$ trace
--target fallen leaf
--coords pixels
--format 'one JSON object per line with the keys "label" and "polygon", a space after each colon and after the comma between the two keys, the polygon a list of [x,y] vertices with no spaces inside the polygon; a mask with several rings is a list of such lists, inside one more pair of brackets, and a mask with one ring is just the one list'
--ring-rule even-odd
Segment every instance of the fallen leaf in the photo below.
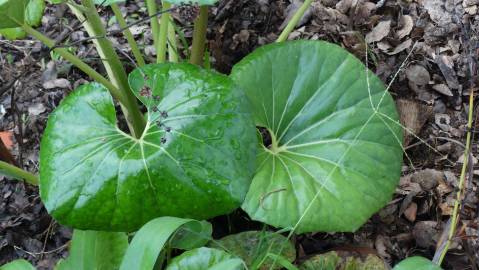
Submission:
{"label": "fallen leaf", "polygon": [[433,108],[431,107],[415,101],[403,99],[398,99],[397,104],[398,110],[400,114],[400,118],[401,124],[407,128],[403,130],[404,146],[407,146],[414,138],[413,134],[418,134],[426,122],[432,114]]}
{"label": "fallen leaf", "polygon": [[407,40],[401,43],[397,46],[395,47],[393,51],[389,52],[385,52],[390,55],[394,55],[408,48],[412,45],[412,39],[407,39]]}
{"label": "fallen leaf", "polygon": [[41,103],[35,103],[37,104],[32,104],[28,109],[29,114],[37,116],[38,115],[46,111],[46,110],[45,106]]}
{"label": "fallen leaf", "polygon": [[443,172],[437,170],[431,169],[426,169],[417,172],[413,174],[411,178],[411,182],[418,183],[419,183],[422,188],[422,189],[427,190],[425,191],[431,190],[437,186],[439,182],[439,181],[443,180],[444,176]]}
{"label": "fallen leaf", "polygon": [[416,216],[418,207],[416,203],[414,202],[412,202],[406,209],[404,212],[404,216],[411,222],[414,222],[416,220]]}
{"label": "fallen leaf", "polygon": [[8,148],[6,149],[11,150],[13,146],[13,139],[12,141],[13,136],[13,132],[11,131],[4,131],[0,132],[0,138],[3,142],[3,144]]}
{"label": "fallen leaf", "polygon": [[396,37],[399,39],[401,39],[406,36],[409,35],[413,28],[414,24],[412,17],[409,15],[403,15],[400,20],[401,20],[400,22],[402,26],[403,27],[396,32]]}
{"label": "fallen leaf", "polygon": [[417,246],[424,248],[433,247],[434,247],[439,237],[438,223],[435,221],[420,221],[415,224],[415,225],[413,229],[413,235],[416,241]]}
{"label": "fallen leaf", "polygon": [[43,83],[43,87],[46,89],[60,88],[67,89],[71,89],[71,83],[66,79],[62,78],[60,79],[56,79],[47,81]]}
{"label": "fallen leaf", "polygon": [[406,76],[408,80],[419,86],[428,84],[430,80],[430,75],[426,68],[420,65],[410,65],[406,70]]}
{"label": "fallen leaf", "polygon": [[444,95],[451,96],[453,96],[453,94],[447,85],[443,84],[437,84],[431,87],[433,88],[433,89],[440,93]]}
{"label": "fallen leaf", "polygon": [[388,35],[390,31],[391,26],[391,22],[392,21],[388,20],[386,21],[382,21],[377,24],[372,30],[372,31],[367,34],[365,39],[367,43],[371,43],[380,41]]}

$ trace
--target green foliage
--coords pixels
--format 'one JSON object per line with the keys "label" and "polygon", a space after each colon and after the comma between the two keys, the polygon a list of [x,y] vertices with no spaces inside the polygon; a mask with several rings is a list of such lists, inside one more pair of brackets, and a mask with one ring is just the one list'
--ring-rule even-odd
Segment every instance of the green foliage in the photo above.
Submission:
{"label": "green foliage", "polygon": [[254,219],[278,227],[294,229],[297,233],[319,231],[355,231],[373,214],[389,201],[399,179],[402,160],[402,129],[389,120],[399,120],[393,100],[378,77],[369,71],[367,81],[366,68],[360,61],[343,49],[330,43],[314,41],[295,41],[264,46],[246,57],[234,67],[231,76],[245,91],[253,106],[253,113],[257,125],[268,128],[272,138],[272,144],[269,148],[261,147],[257,159],[257,171],[242,208]]}
{"label": "green foliage", "polygon": [[[43,15],[45,7],[45,0],[28,0],[24,9],[23,14],[23,20],[20,22],[24,22],[28,25],[33,26],[38,26],[41,22]],[[0,20],[0,35],[1,35],[10,40],[22,39],[26,37],[26,32],[20,27],[13,27],[5,28],[1,27],[1,18]],[[21,2],[23,1],[19,1],[16,7],[21,8],[22,7]],[[0,15],[5,7],[1,6],[0,9]],[[13,12],[9,12],[10,17]]]}
{"label": "green foliage", "polygon": [[21,259],[17,260],[16,260],[2,266],[0,266],[0,270],[35,270],[35,266],[34,268],[28,261]]}
{"label": "green foliage", "polygon": [[0,0],[0,29],[17,27],[24,22],[25,16],[25,11],[28,1],[26,0]]}
{"label": "green foliage", "polygon": [[111,270],[118,269],[124,254],[128,246],[128,236],[124,233],[119,233],[92,231],[85,231],[75,230],[71,242],[71,246],[68,258],[59,262],[55,269],[56,270],[89,270],[93,269],[98,270]]}
{"label": "green foliage", "polygon": [[241,270],[245,269],[244,264],[241,259],[237,258],[232,255],[220,250],[209,248],[203,248],[205,247],[184,252],[183,254],[173,259],[166,269],[167,270]]}
{"label": "green foliage", "polygon": [[423,257],[418,256],[414,256],[406,259],[402,261],[393,268],[393,270],[441,270],[442,268],[429,260]]}
{"label": "green foliage", "polygon": [[[296,251],[294,245],[285,237],[280,234],[266,231],[248,231],[233,235],[229,235],[221,239],[210,243],[213,248],[224,249],[230,253],[242,258],[248,267],[252,269],[281,269],[281,265],[272,258],[267,258],[268,254],[277,254],[284,258],[289,262],[293,262],[296,257]],[[273,266],[273,261],[275,262]]]}
{"label": "green foliage", "polygon": [[[121,265],[120,270],[152,270],[160,253],[169,239],[180,229],[186,225],[191,235],[206,235],[206,232],[201,231],[208,227],[198,221],[171,217],[162,217],[153,220],[144,225],[135,235],[125,255]],[[205,242],[212,237],[208,234],[208,239],[205,239]]]}
{"label": "green foliage", "polygon": [[63,101],[50,117],[41,144],[40,161],[40,195],[50,214],[61,223],[75,228],[114,231],[132,231],[154,218],[160,216],[172,216],[205,219],[230,212],[240,205],[247,191],[254,168],[255,145],[257,141],[246,98],[233,84],[229,78],[188,64],[147,65],[143,70],[135,70],[130,77],[131,86],[137,96],[148,108],[146,129],[139,140],[128,135],[118,129],[113,101],[107,90],[98,84],[90,84],[81,87]]}

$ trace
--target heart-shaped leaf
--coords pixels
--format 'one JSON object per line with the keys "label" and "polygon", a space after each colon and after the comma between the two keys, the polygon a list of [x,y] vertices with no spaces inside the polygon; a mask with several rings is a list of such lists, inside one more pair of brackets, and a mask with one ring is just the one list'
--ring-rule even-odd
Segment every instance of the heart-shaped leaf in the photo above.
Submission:
{"label": "heart-shaped leaf", "polygon": [[244,264],[241,259],[237,258],[232,255],[220,250],[209,248],[204,247],[185,252],[179,256],[174,258],[171,263],[167,266],[166,270],[241,270],[245,269]]}
{"label": "heart-shaped leaf", "polygon": [[118,269],[128,246],[128,236],[124,233],[89,231],[74,230],[71,242],[71,246],[68,258],[59,262],[55,268],[55,270],[89,270],[93,269],[100,270],[107,270]]}
{"label": "heart-shaped leaf", "polygon": [[0,270],[36,270],[29,262],[23,259],[18,259],[20,260],[16,260],[4,265],[0,266]]}
{"label": "heart-shaped leaf", "polygon": [[280,234],[266,231],[249,231],[231,235],[229,235],[219,240],[212,242],[211,246],[220,249],[224,249],[230,253],[242,258],[248,267],[252,269],[282,269],[281,265],[277,262],[273,265],[273,259],[267,258],[269,254],[279,255],[284,258],[289,262],[293,262],[296,257],[296,251],[294,245],[285,237]]}
{"label": "heart-shaped leaf", "polygon": [[220,0],[164,0],[167,2],[173,4],[180,5],[185,4],[189,4],[204,5],[213,5]]}
{"label": "heart-shaped leaf", "polygon": [[0,29],[17,27],[24,22],[25,12],[28,1],[26,0],[0,0]]}
{"label": "heart-shaped leaf", "polygon": [[435,264],[429,260],[423,257],[418,256],[414,256],[406,259],[402,261],[393,268],[393,270],[442,270],[442,268],[436,264]]}
{"label": "heart-shaped leaf", "polygon": [[254,219],[278,227],[293,229],[297,232],[326,231],[354,231],[372,215],[389,201],[399,179],[402,156],[402,135],[400,126],[392,121],[398,121],[398,115],[393,101],[381,81],[356,58],[338,46],[324,42],[312,41],[298,41],[268,45],[255,51],[234,67],[231,76],[245,91],[253,106],[253,112],[257,125],[268,129],[271,137],[264,140],[272,143],[267,147],[262,147],[257,157],[258,168],[242,208]]}
{"label": "heart-shaped leaf", "polygon": [[50,118],[41,143],[40,162],[40,191],[42,199],[49,213],[61,223],[78,229],[128,231],[136,230],[148,221],[159,216],[172,216],[205,219],[230,212],[240,205],[248,189],[253,173],[257,139],[247,100],[241,92],[228,77],[204,70],[188,64],[146,65],[143,70],[136,70],[130,76],[132,87],[148,108],[146,128],[141,138],[136,139],[122,132],[117,126],[113,101],[107,90],[98,84],[90,84],[81,87],[63,101]]}
{"label": "heart-shaped leaf", "polygon": [[[29,0],[25,9],[24,14],[24,19],[25,23],[31,26],[38,26],[41,22],[43,15],[45,7],[45,0]],[[13,40],[25,38],[27,34],[21,27],[16,27],[12,28],[8,28],[0,29],[0,35],[1,35],[10,40]]]}

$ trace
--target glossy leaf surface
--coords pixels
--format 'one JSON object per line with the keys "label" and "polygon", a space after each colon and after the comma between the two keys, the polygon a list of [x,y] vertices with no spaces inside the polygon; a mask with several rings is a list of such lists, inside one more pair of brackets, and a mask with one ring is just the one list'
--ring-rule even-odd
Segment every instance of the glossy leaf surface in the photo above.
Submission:
{"label": "glossy leaf surface", "polygon": [[354,231],[372,215],[389,201],[399,179],[402,160],[402,129],[393,121],[398,121],[398,115],[393,101],[382,82],[355,57],[336,45],[315,41],[296,41],[270,45],[260,48],[245,58],[234,67],[231,76],[244,90],[252,103],[256,124],[269,129],[273,144],[267,148],[262,146],[257,157],[258,168],[242,208],[254,219],[278,227],[294,229],[297,233],[317,231]]}
{"label": "glossy leaf surface", "polygon": [[167,266],[166,270],[241,270],[245,269],[243,263],[241,259],[237,258],[232,255],[220,250],[209,248],[204,247],[185,252],[179,256],[174,258],[171,263]]}
{"label": "glossy leaf surface", "polygon": [[418,256],[414,256],[406,259],[402,261],[393,268],[393,270],[441,270],[442,268],[429,260],[423,257]]}
{"label": "glossy leaf surface", "polygon": [[27,261],[23,259],[19,259],[11,262],[4,265],[0,266],[0,270],[34,270],[37,269],[33,266]]}
{"label": "glossy leaf surface", "polygon": [[[29,0],[24,12],[24,17],[25,23],[31,26],[38,26],[41,22],[43,15],[45,7],[45,0]],[[0,29],[0,34],[7,39],[11,40],[22,39],[27,36],[26,32],[20,27],[16,27],[12,28],[8,28]]]}
{"label": "glossy leaf surface", "polygon": [[180,5],[185,4],[200,5],[213,5],[220,0],[164,0],[167,2],[173,4]]}
{"label": "glossy leaf surface", "polygon": [[111,270],[118,269],[122,259],[128,246],[128,236],[124,233],[105,232],[93,231],[86,231],[74,230],[73,237],[71,241],[71,246],[68,258],[59,262],[55,269],[56,270],[89,270],[93,269],[98,270]]}
{"label": "glossy leaf surface", "polygon": [[248,231],[232,235],[229,235],[221,239],[212,242],[211,246],[219,249],[223,249],[243,259],[243,260],[249,268],[256,269],[282,269],[281,265],[277,262],[273,264],[274,259],[266,258],[268,253],[279,255],[292,263],[296,257],[296,251],[294,245],[285,237],[280,234],[266,231]]}
{"label": "glossy leaf surface", "polygon": [[[80,229],[124,231],[133,231],[157,216],[172,216],[205,219],[230,212],[239,206],[244,198],[253,175],[256,136],[247,101],[228,77],[209,72],[187,64],[163,64],[144,67],[143,71],[136,70],[130,76],[132,87],[148,108],[146,130],[138,140],[122,132],[116,125],[115,111],[111,97],[107,90],[98,84],[90,84],[79,88],[63,101],[50,118],[41,143],[40,182],[41,197],[49,213],[61,223]],[[147,74],[147,81],[142,72]]]}
{"label": "glossy leaf surface", "polygon": [[[144,225],[135,235],[123,259],[120,270],[152,270],[162,249],[170,238],[178,231],[187,228],[193,234],[204,235],[208,232],[202,231],[208,226],[204,226],[203,222],[193,220],[170,217],[162,217],[153,220]],[[172,238],[173,242],[176,238]]]}
{"label": "glossy leaf surface", "polygon": [[25,11],[28,0],[0,0],[0,29],[17,27],[24,22]]}

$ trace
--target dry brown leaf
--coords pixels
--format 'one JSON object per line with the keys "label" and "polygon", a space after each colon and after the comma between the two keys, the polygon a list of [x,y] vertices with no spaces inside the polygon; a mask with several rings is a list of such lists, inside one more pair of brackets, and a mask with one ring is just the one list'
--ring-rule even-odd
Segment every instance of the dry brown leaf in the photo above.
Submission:
{"label": "dry brown leaf", "polygon": [[416,220],[416,216],[418,207],[416,203],[414,202],[412,202],[407,208],[404,212],[404,216],[411,222],[414,222]]}
{"label": "dry brown leaf", "polygon": [[407,39],[407,40],[399,44],[394,50],[390,52],[385,52],[390,55],[394,55],[408,48],[412,45],[412,39]]}
{"label": "dry brown leaf", "polygon": [[453,96],[453,94],[447,85],[443,84],[437,84],[431,87],[433,88],[433,89],[440,93],[444,95],[451,96]]}
{"label": "dry brown leaf", "polygon": [[380,41],[388,35],[390,31],[391,26],[391,22],[392,21],[388,20],[386,21],[382,21],[377,24],[372,30],[371,32],[367,34],[365,39],[367,43],[371,43]]}
{"label": "dry brown leaf", "polygon": [[404,126],[408,129],[404,129],[404,144],[405,146],[409,145],[410,141],[415,137],[406,130],[409,130],[416,134],[420,132],[423,126],[431,115],[433,110],[434,109],[430,106],[425,105],[418,102],[404,99],[399,99],[397,103],[398,110],[400,114],[400,120],[403,126]]}
{"label": "dry brown leaf", "polygon": [[414,24],[412,17],[409,15],[403,15],[401,18],[401,22],[402,28],[397,31],[396,33],[396,37],[399,39],[401,39],[406,36],[409,35],[413,28]]}
{"label": "dry brown leaf", "polygon": [[410,65],[406,70],[406,75],[409,81],[410,81],[419,86],[428,84],[431,78],[429,73],[426,68],[420,65]]}

